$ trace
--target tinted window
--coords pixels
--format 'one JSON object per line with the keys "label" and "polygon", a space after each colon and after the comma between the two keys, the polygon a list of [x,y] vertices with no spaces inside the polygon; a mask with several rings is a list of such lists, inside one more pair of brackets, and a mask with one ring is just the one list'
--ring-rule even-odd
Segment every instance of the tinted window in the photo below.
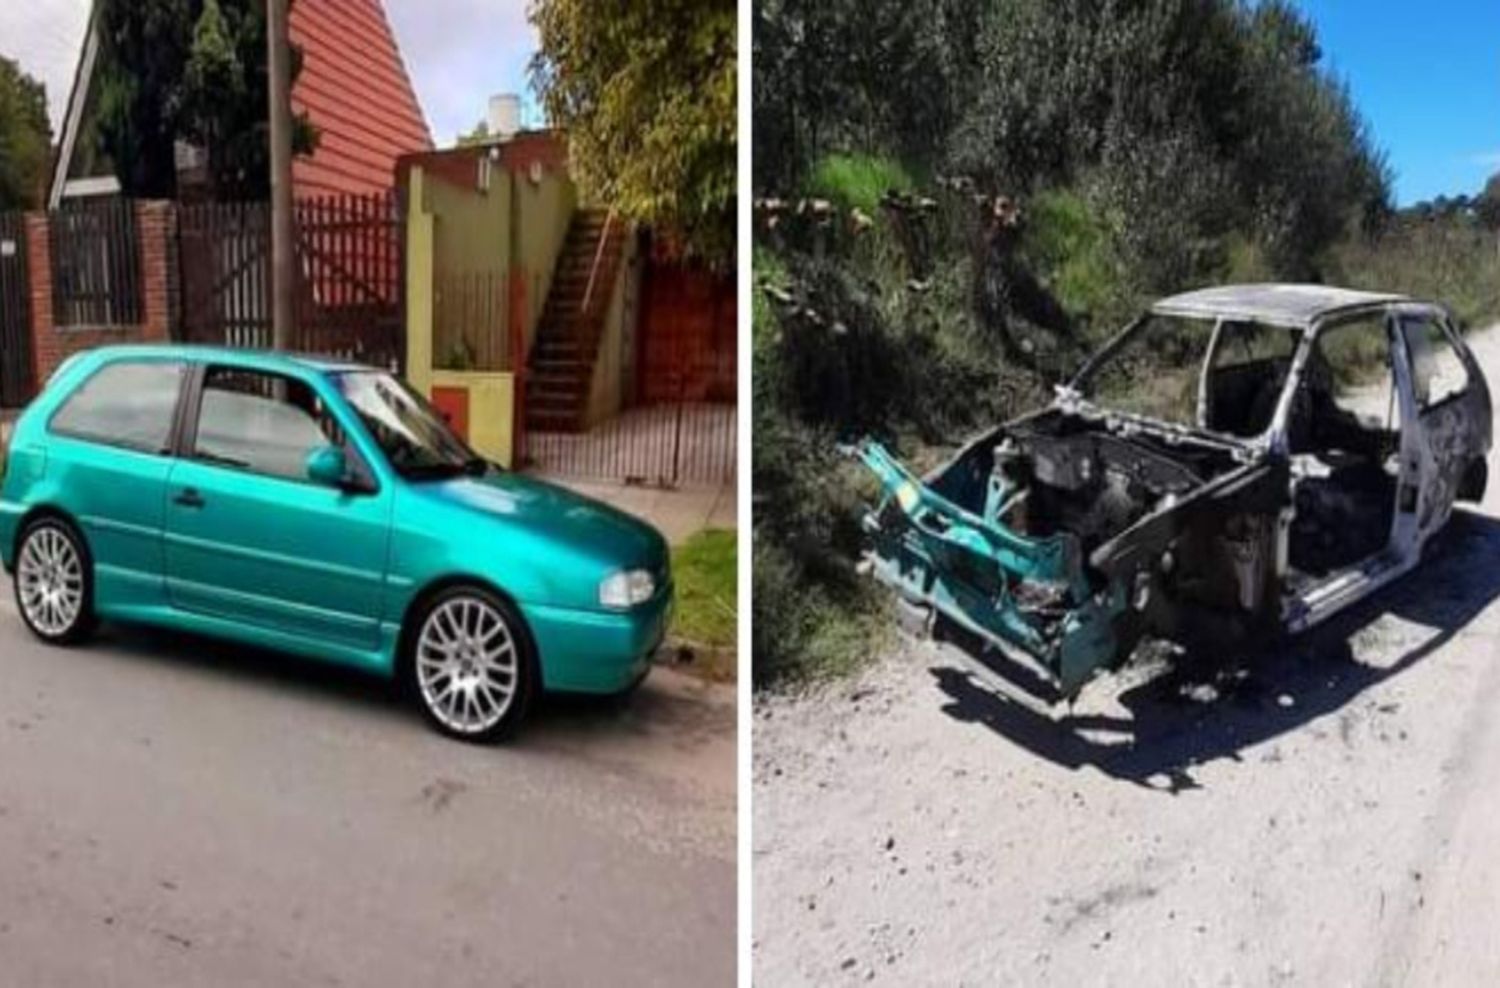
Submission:
{"label": "tinted window", "polygon": [[112,363],[94,374],[64,402],[50,422],[54,432],[78,438],[154,453],[164,453],[169,450],[175,410],[184,374],[183,364],[167,362]]}
{"label": "tinted window", "polygon": [[305,480],[308,454],[326,445],[345,445],[337,425],[314,390],[302,381],[270,374],[215,368],[206,373],[194,449],[195,457],[228,466],[284,478]]}
{"label": "tinted window", "polygon": [[1469,384],[1468,374],[1453,345],[1439,324],[1434,319],[1418,317],[1402,319],[1402,330],[1407,344],[1412,366],[1414,387],[1418,405],[1422,409],[1432,407],[1465,390]]}

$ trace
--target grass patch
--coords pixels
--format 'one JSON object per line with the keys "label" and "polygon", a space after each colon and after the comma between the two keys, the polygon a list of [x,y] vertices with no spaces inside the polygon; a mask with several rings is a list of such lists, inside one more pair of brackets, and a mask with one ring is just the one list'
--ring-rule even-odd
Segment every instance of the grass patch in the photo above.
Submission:
{"label": "grass patch", "polygon": [[1068,189],[1055,189],[1038,194],[1023,205],[1022,256],[1041,277],[1059,301],[1073,316],[1087,316],[1102,322],[1101,331],[1106,336],[1123,327],[1114,324],[1131,305],[1123,296],[1126,272],[1116,247],[1115,237],[1103,215],[1081,195]]}
{"label": "grass patch", "polygon": [[714,648],[733,648],[736,642],[737,570],[737,534],[734,530],[708,529],[694,535],[684,544],[672,548],[672,562],[677,594],[671,637]]}
{"label": "grass patch", "polygon": [[879,205],[882,196],[889,190],[908,191],[912,189],[913,183],[909,173],[897,162],[876,156],[852,154],[830,154],[820,160],[809,178],[807,190],[811,195],[826,198],[845,207],[857,207],[869,214],[873,214]]}
{"label": "grass patch", "polygon": [[1330,280],[1348,287],[1400,292],[1448,305],[1466,329],[1483,328],[1500,319],[1500,258],[1495,234],[1469,221],[1407,219],[1376,239],[1354,238],[1338,247],[1332,254]]}
{"label": "grass patch", "polygon": [[676,604],[664,654],[668,663],[679,663],[678,668],[714,682],[731,682],[736,679],[737,605],[737,534],[734,530],[708,529],[693,535],[686,543],[672,547],[672,562],[676,591]]}

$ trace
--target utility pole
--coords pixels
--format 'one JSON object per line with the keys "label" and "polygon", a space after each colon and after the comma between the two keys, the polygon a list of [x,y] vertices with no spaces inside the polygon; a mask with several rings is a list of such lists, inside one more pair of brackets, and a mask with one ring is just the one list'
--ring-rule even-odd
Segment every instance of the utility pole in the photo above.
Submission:
{"label": "utility pole", "polygon": [[295,258],[291,154],[290,67],[288,32],[288,0],[266,0],[268,51],[268,74],[271,188],[272,320],[273,347],[283,350],[291,348],[294,335],[294,294]]}

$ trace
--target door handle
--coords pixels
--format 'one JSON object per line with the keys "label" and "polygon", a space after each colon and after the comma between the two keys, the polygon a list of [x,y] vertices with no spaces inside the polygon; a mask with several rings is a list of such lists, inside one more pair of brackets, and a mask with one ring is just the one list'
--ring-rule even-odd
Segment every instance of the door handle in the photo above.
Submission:
{"label": "door handle", "polygon": [[197,490],[193,488],[186,488],[173,499],[175,504],[189,509],[200,509],[206,506],[206,502]]}

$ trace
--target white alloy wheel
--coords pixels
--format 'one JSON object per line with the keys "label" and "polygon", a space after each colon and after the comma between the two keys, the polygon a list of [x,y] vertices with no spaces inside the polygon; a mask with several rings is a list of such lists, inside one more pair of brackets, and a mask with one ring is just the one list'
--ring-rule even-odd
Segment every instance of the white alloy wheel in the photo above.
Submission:
{"label": "white alloy wheel", "polygon": [[18,605],[29,627],[43,639],[61,641],[75,637],[83,630],[87,620],[87,574],[84,554],[72,533],[60,524],[48,521],[33,526],[25,536],[19,551],[16,572],[16,594]]}
{"label": "white alloy wheel", "polygon": [[418,634],[413,660],[416,686],[427,712],[441,727],[457,736],[478,737],[495,733],[522,695],[524,660],[518,635],[506,613],[483,594],[465,592],[441,598],[428,612]]}

